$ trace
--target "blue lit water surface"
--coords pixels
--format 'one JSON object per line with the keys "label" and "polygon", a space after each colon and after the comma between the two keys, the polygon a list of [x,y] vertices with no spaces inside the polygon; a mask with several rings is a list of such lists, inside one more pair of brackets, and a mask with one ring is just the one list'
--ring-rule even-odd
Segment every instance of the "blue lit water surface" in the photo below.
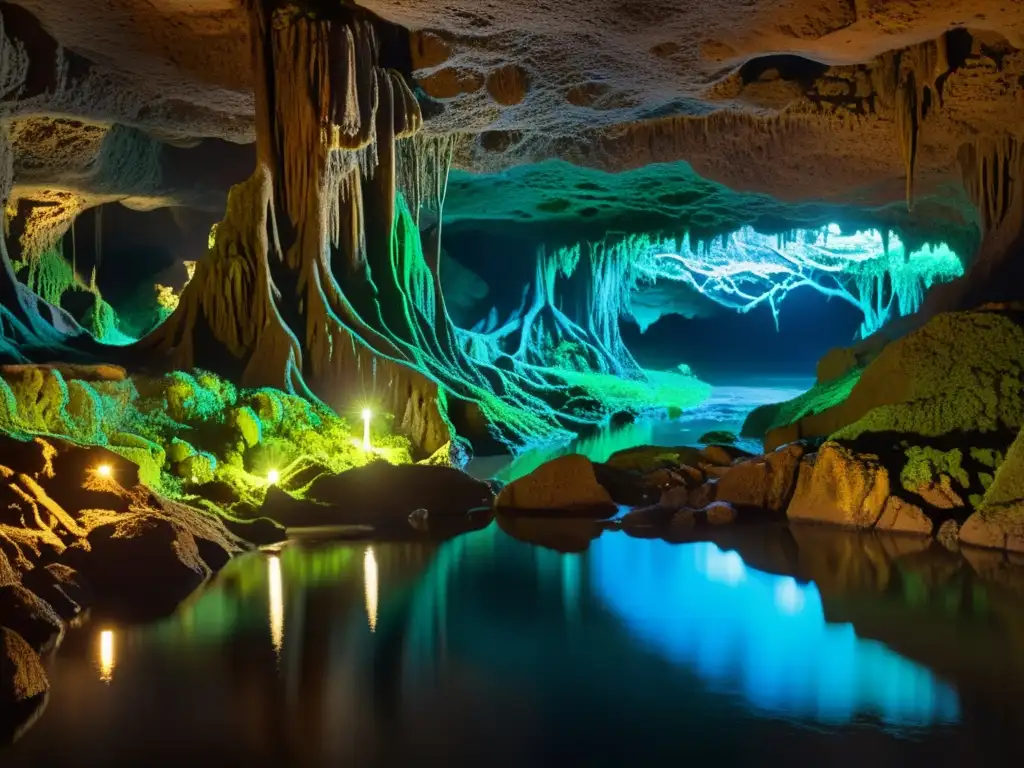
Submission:
{"label": "blue lit water surface", "polygon": [[[52,696],[45,714],[4,757],[3,765],[141,765],[155,757],[192,764],[301,765],[564,765],[566,755],[585,765],[676,765],[684,758],[705,765],[767,765],[799,755],[798,764],[998,765],[999,759],[978,754],[959,689],[925,665],[863,636],[851,624],[831,623],[817,586],[752,568],[740,554],[707,542],[677,545],[606,532],[581,554],[566,554],[517,540],[495,526],[439,544],[412,542],[309,545],[239,557],[205,590],[164,621],[140,628],[88,625],[72,633],[51,666]],[[1014,672],[1001,661],[1019,652],[1019,640],[990,614],[979,624],[945,608],[926,630],[924,649],[954,639],[957,659],[993,667],[997,687],[1016,697]],[[860,586],[849,595],[852,603],[908,616],[912,628],[926,606],[889,589],[876,595]],[[837,540],[836,550],[857,555],[856,538]],[[999,755],[1003,744],[988,735],[982,742]]]}
{"label": "blue lit water surface", "polygon": [[678,547],[659,540],[630,540],[620,536],[604,536],[594,544],[590,560],[595,592],[625,623],[633,635],[677,664],[693,669],[711,689],[741,696],[750,704],[769,713],[833,724],[849,722],[860,715],[875,715],[888,725],[913,727],[957,722],[960,708],[955,690],[920,665],[907,660],[878,642],[858,638],[851,624],[826,624],[821,598],[814,584],[800,584],[792,577],[767,574],[746,566],[740,555],[707,542]]}

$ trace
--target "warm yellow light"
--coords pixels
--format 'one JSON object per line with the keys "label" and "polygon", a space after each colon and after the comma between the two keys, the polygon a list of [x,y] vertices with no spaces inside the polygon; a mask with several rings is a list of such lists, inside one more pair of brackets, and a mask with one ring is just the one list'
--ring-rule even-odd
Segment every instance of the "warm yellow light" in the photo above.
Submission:
{"label": "warm yellow light", "polygon": [[279,472],[275,469],[273,469],[268,472],[267,477],[268,483],[272,485],[277,483],[279,480]]}
{"label": "warm yellow light", "polygon": [[275,554],[268,558],[269,624],[272,644],[276,654],[280,655],[283,644],[284,632],[284,609],[283,586],[280,558]]}
{"label": "warm yellow light", "polygon": [[111,465],[107,464],[102,464],[96,467],[96,472],[99,476],[107,478],[111,477],[112,473],[112,469]]}
{"label": "warm yellow light", "polygon": [[362,411],[362,416],[364,424],[363,443],[362,448],[367,451],[371,450],[370,431],[370,421],[372,417],[372,411],[368,408],[364,408]]}
{"label": "warm yellow light", "polygon": [[115,665],[115,657],[114,634],[113,630],[104,630],[100,632],[99,645],[99,656],[100,678],[102,682],[109,683],[112,679],[112,675]]}
{"label": "warm yellow light", "polygon": [[378,566],[372,546],[366,548],[364,559],[364,584],[366,609],[370,631],[374,633],[377,623],[379,590],[378,573]]}

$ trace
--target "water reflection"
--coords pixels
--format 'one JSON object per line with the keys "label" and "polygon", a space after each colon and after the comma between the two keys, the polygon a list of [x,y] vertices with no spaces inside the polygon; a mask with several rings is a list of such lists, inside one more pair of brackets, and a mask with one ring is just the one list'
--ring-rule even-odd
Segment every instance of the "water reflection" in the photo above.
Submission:
{"label": "water reflection", "polygon": [[365,552],[363,564],[363,572],[365,599],[365,605],[369,628],[371,632],[375,632],[377,624],[379,592],[378,567],[373,547],[369,545]]}
{"label": "water reflection", "polygon": [[848,722],[862,715],[874,715],[889,725],[916,726],[955,722],[960,714],[956,692],[924,667],[905,659],[878,642],[858,638],[851,625],[826,623],[820,595],[813,584],[800,585],[791,577],[766,574],[747,567],[736,552],[724,552],[710,542],[677,547],[657,540],[638,541],[619,536],[604,536],[591,547],[591,573],[596,593],[626,622],[632,634],[676,663],[694,668],[703,679],[720,690],[741,694],[754,706],[775,714],[808,718],[828,723]]}
{"label": "water reflection", "polygon": [[270,555],[267,559],[267,583],[269,606],[269,624],[271,640],[275,653],[279,658],[282,650],[284,638],[284,607],[283,584],[280,558],[276,555]]}
{"label": "water reflection", "polygon": [[112,681],[113,673],[115,666],[115,638],[113,630],[105,630],[100,632],[99,639],[99,662],[100,678],[102,682],[109,683]]}

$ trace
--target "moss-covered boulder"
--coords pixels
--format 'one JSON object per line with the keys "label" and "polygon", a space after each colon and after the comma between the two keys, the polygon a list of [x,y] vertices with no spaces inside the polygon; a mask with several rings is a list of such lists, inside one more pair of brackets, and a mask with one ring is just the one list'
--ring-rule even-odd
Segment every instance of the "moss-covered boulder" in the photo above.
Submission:
{"label": "moss-covered boulder", "polygon": [[745,423],[744,434],[764,430],[766,449],[799,437],[822,436],[851,440],[866,434],[897,433],[931,439],[960,431],[986,433],[1024,426],[1024,332],[1021,313],[1006,309],[982,308],[978,310],[940,314],[921,327],[884,347],[862,370],[854,368],[837,379],[816,385],[813,389],[792,401],[755,410]]}
{"label": "moss-covered boulder", "polygon": [[603,519],[613,516],[617,510],[617,506],[608,491],[599,482],[592,462],[584,456],[573,454],[553,459],[527,475],[506,485],[497,498],[496,505],[500,511],[510,514],[558,514]]}
{"label": "moss-covered boulder", "polygon": [[960,528],[960,541],[970,545],[1024,552],[1024,431],[1022,431],[1011,446],[1004,460],[996,471],[993,482],[984,495],[977,509]]}
{"label": "moss-covered boulder", "polygon": [[694,467],[702,461],[700,449],[688,446],[673,447],[653,446],[640,446],[633,448],[627,449],[614,453],[605,463],[609,466],[620,469],[646,474],[662,469],[673,469],[684,465]]}
{"label": "moss-covered boulder", "polygon": [[890,494],[889,474],[876,455],[862,454],[833,442],[823,445],[816,454],[804,458],[800,466],[795,492],[787,511],[790,520],[824,522],[850,527],[865,528],[873,527],[881,516]]}

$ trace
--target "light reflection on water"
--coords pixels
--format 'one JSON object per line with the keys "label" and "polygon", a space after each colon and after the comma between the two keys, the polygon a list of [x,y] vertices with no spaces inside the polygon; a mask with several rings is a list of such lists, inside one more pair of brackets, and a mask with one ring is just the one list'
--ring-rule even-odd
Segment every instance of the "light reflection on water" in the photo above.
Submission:
{"label": "light reflection on water", "polygon": [[[815,560],[832,583],[821,588],[758,570],[738,554],[709,543],[673,545],[607,533],[578,555],[530,545],[493,527],[437,545],[421,542],[294,546],[235,559],[212,585],[163,623],[102,634],[89,626],[84,646],[71,635],[53,662],[51,700],[42,718],[3,759],[5,766],[74,764],[80,754],[102,755],[110,765],[145,764],[154,753],[182,763],[219,755],[225,765],[427,764],[562,765],[567,748],[585,765],[623,765],[638,757],[653,765],[677,764],[682,754],[727,765],[763,765],[801,753],[811,765],[912,764],[965,744],[977,715],[977,689],[960,694],[926,667],[842,624],[826,622],[826,609],[853,583],[850,601],[892,625],[916,628],[919,617],[930,621],[913,656],[941,668],[930,648],[948,640],[973,675],[991,667],[999,690],[1021,691],[1006,661],[1021,655],[1013,617],[1024,616],[1015,603],[988,614],[989,598],[948,611],[949,596],[975,597],[984,588],[966,579],[924,596],[911,580],[888,579],[877,593],[830,556]],[[839,539],[834,547],[875,562],[878,553],[852,539]],[[846,749],[868,737],[875,751]],[[961,669],[943,671],[963,685]]]}
{"label": "light reflection on water", "polygon": [[807,718],[826,723],[846,723],[861,715],[874,715],[890,726],[923,726],[956,722],[960,716],[957,693],[926,668],[904,658],[878,642],[858,638],[851,624],[827,624],[818,590],[814,584],[799,585],[792,577],[771,575],[747,567],[737,552],[724,552],[711,542],[677,546],[656,540],[633,540],[620,536],[604,536],[592,546],[590,563],[595,591],[641,641],[658,650],[675,663],[694,668],[706,682],[724,691],[740,693],[753,705],[772,714]]}

